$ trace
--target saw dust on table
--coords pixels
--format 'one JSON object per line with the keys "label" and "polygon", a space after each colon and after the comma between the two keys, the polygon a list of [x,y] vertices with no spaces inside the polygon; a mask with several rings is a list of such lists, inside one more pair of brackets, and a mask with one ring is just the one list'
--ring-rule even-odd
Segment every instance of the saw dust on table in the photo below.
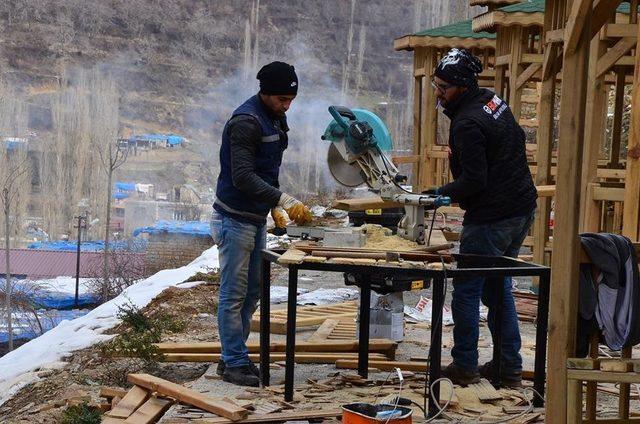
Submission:
{"label": "saw dust on table", "polygon": [[382,226],[373,224],[365,224],[359,228],[366,235],[365,248],[385,250],[404,251],[408,251],[413,250],[419,247],[418,243],[408,240],[396,235],[393,235],[391,230]]}

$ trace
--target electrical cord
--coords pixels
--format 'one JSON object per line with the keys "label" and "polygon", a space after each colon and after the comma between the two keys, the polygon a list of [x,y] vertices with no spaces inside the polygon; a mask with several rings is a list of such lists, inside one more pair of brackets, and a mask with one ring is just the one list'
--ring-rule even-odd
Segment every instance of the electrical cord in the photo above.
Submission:
{"label": "electrical cord", "polygon": [[[436,213],[437,209],[434,209],[433,212],[431,223],[429,230],[429,232],[426,244],[428,246],[430,245],[430,241],[434,225],[435,221]],[[440,257],[441,259],[442,261],[442,257]]]}

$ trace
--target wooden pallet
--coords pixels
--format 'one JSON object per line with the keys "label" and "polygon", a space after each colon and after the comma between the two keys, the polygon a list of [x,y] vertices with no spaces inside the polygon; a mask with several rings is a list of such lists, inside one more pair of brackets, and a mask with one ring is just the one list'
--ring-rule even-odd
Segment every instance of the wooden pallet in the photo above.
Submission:
{"label": "wooden pallet", "polygon": [[319,343],[329,340],[350,340],[357,339],[356,328],[356,324],[355,320],[351,318],[341,319],[335,319],[328,319],[323,323],[320,326],[307,340],[307,342]]}
{"label": "wooden pallet", "polygon": [[[297,306],[296,328],[318,326],[323,323],[328,319],[345,318],[355,318],[359,307],[355,301],[319,306]],[[287,318],[287,310],[272,311],[270,315],[270,331],[274,334],[286,334]],[[252,316],[251,327],[251,331],[260,331],[260,319],[259,310]]]}

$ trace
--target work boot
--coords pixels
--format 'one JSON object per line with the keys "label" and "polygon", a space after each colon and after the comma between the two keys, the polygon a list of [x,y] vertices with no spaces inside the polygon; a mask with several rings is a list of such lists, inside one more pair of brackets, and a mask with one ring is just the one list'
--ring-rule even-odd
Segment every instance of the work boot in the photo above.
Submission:
{"label": "work boot", "polygon": [[[220,359],[217,365],[216,373],[221,376],[223,375],[226,368],[226,364],[225,364],[224,360]],[[249,366],[252,372],[258,377],[260,377],[260,375],[259,368],[251,362],[250,361]]]}
{"label": "work boot", "polygon": [[448,378],[453,384],[462,386],[466,386],[470,384],[480,383],[480,376],[479,372],[466,370],[452,363],[448,365],[448,366],[441,370],[442,377]]}
{"label": "work boot", "polygon": [[241,386],[259,387],[259,379],[252,370],[249,365],[243,365],[238,367],[226,367],[222,376],[223,381],[232,383],[233,384]]}
{"label": "work boot", "polygon": [[[522,388],[522,372],[504,372],[504,371],[500,373],[500,377],[501,385],[506,388]],[[493,374],[493,365],[492,361],[490,361],[479,367],[479,374],[483,377],[492,382]]]}

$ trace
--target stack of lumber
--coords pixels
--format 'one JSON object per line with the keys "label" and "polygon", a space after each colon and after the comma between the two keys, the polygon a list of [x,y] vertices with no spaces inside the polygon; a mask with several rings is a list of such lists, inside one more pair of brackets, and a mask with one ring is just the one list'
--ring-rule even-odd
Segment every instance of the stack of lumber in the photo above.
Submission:
{"label": "stack of lumber", "polygon": [[513,294],[515,302],[516,309],[518,316],[518,320],[525,322],[535,322],[537,317],[538,297],[536,294],[526,292],[514,291]]}
{"label": "stack of lumber", "polygon": [[[328,319],[335,319],[342,318],[355,320],[358,310],[357,302],[353,301],[319,306],[298,306],[296,310],[296,328],[301,328],[306,327],[311,328],[319,326]],[[270,331],[274,334],[286,334],[287,320],[287,309],[271,311],[270,318]],[[260,331],[260,315],[258,310],[252,317],[251,326],[252,331]]]}
{"label": "stack of lumber", "polygon": [[[134,385],[127,393],[112,390],[100,393],[105,397],[112,399],[113,408],[106,413],[102,423],[113,424],[123,423],[132,424],[148,424],[157,422],[175,401],[190,405],[218,415],[233,421],[237,421],[246,417],[248,413],[245,409],[232,404],[221,399],[208,396],[187,388],[178,384],[147,374],[129,374],[128,381]],[[121,400],[116,400],[121,396]]]}
{"label": "stack of lumber", "polygon": [[[300,363],[333,364],[338,359],[350,359],[357,360],[357,355],[359,344],[356,339],[346,340],[298,342],[296,346],[295,362]],[[163,356],[165,362],[219,362],[221,355],[221,347],[220,343],[211,342],[201,343],[159,343],[155,345]],[[397,342],[385,339],[372,339],[369,346],[370,358],[376,360],[388,360],[394,358]],[[270,346],[270,362],[277,362],[286,360],[284,351],[286,347],[285,342],[272,342]],[[247,344],[250,352],[249,359],[254,363],[259,363],[259,343],[251,342]]]}

